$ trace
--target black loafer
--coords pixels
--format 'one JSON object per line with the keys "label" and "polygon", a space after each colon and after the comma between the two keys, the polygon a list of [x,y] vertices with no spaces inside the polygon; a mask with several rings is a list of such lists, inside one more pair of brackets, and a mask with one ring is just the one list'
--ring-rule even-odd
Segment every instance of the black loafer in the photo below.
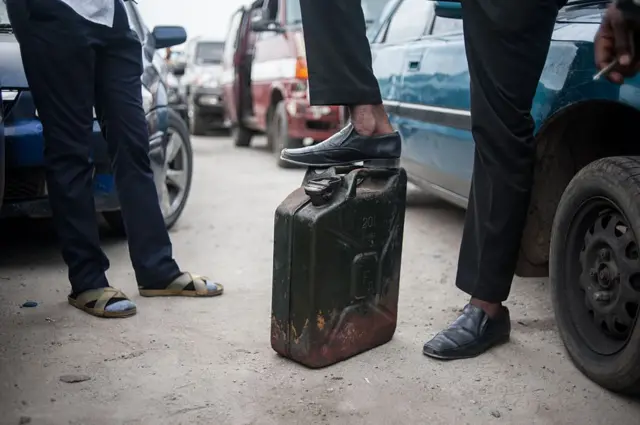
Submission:
{"label": "black loafer", "polygon": [[363,163],[364,165],[388,167],[397,167],[401,152],[401,138],[399,132],[375,136],[363,136],[357,133],[353,125],[349,124],[342,130],[326,140],[316,145],[294,149],[283,149],[281,153],[281,159],[293,164],[311,167],[327,167]]}
{"label": "black loafer", "polygon": [[509,312],[507,308],[503,306],[503,313],[494,318],[490,318],[481,308],[468,304],[464,309],[461,315],[446,329],[439,333],[423,346],[423,353],[430,357],[442,360],[450,360],[470,358],[475,357],[485,352],[492,347],[508,341],[511,328]]}

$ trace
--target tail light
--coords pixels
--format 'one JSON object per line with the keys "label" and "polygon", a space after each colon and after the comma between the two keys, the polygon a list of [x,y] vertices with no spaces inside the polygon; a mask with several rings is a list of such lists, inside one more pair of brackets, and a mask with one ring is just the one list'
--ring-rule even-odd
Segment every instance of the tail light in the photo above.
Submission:
{"label": "tail light", "polygon": [[296,62],[296,64],[295,75],[296,79],[305,80],[309,79],[308,78],[308,72],[307,63],[305,58],[299,57]]}

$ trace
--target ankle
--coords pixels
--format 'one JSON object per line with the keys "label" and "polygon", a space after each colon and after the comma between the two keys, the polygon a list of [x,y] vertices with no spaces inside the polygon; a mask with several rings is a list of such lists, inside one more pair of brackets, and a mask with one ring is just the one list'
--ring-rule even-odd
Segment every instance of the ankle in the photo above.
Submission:
{"label": "ankle", "polygon": [[363,136],[373,136],[393,133],[394,130],[390,123],[383,105],[356,105],[349,107],[351,119],[351,121],[356,131]]}
{"label": "ankle", "polygon": [[473,305],[482,309],[489,317],[494,318],[500,315],[503,311],[503,307],[501,303],[493,303],[481,300],[474,298],[473,297],[469,303]]}

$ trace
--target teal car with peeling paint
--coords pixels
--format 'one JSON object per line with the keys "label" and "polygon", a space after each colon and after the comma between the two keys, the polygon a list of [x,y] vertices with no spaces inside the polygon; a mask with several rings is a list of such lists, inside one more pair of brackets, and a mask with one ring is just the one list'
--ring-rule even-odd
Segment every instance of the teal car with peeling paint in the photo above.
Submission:
{"label": "teal car with peeling paint", "polygon": [[[613,391],[628,393],[640,393],[640,263],[637,238],[640,228],[640,78],[629,79],[621,86],[593,78],[597,71],[594,63],[593,40],[609,1],[570,1],[559,13],[548,56],[535,97],[532,112],[536,125],[537,159],[531,203],[521,245],[516,275],[523,277],[549,277],[558,328],[569,355],[579,369],[597,383]],[[473,167],[474,145],[471,130],[469,75],[464,46],[461,3],[418,0],[390,0],[380,20],[367,33],[372,46],[373,66],[390,119],[403,138],[402,162],[411,181],[424,190],[466,209]]]}

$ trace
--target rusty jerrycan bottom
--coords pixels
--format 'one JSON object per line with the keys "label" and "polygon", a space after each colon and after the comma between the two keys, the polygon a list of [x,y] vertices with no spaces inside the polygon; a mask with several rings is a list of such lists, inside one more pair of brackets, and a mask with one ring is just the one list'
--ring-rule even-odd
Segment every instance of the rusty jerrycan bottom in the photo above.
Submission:
{"label": "rusty jerrycan bottom", "polygon": [[403,168],[364,168],[354,167],[329,168],[320,173],[309,169],[301,187],[292,192],[277,208],[275,215],[271,339],[272,348],[281,355],[311,368],[320,368],[336,363],[386,343],[392,339],[396,329],[402,247],[406,201],[407,175]]}

